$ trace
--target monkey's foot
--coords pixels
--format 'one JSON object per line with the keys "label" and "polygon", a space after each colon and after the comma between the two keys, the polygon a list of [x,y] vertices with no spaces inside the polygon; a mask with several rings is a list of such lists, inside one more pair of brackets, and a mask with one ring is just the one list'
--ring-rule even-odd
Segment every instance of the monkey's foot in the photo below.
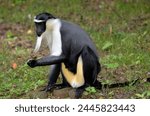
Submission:
{"label": "monkey's foot", "polygon": [[56,84],[54,85],[55,89],[59,89],[66,88],[68,86],[63,83],[60,84]]}
{"label": "monkey's foot", "polygon": [[77,88],[75,92],[75,98],[77,99],[81,98],[83,93],[85,89],[85,87],[79,87],[81,88]]}
{"label": "monkey's foot", "polygon": [[48,91],[52,92],[55,87],[54,85],[48,85],[43,89],[41,90],[43,91],[50,92]]}
{"label": "monkey's foot", "polygon": [[50,92],[48,91],[52,92],[54,89],[58,89],[56,90],[61,89],[66,87],[68,86],[62,83],[60,84],[55,84],[51,85],[51,84],[46,86],[42,91]]}

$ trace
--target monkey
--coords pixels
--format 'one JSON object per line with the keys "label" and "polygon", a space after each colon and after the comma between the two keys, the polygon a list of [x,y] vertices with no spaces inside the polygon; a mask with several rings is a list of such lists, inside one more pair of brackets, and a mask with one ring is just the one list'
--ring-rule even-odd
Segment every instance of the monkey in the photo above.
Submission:
{"label": "monkey", "polygon": [[[48,84],[44,89],[46,92],[51,91],[55,88],[59,89],[70,86],[76,89],[75,96],[75,98],[79,98],[81,97],[83,92],[87,86],[93,86],[97,88],[97,89],[108,88],[122,87],[132,85],[130,84],[135,85],[140,80],[138,79],[134,80],[130,82],[129,81],[121,83],[115,83],[110,85],[106,84],[101,85],[103,84],[97,80],[97,76],[101,70],[101,65],[99,61],[99,57],[96,48],[89,35],[79,26],[78,25],[68,21],[62,20],[53,16],[52,14],[48,13],[44,12],[46,13],[41,13],[36,16],[35,15],[34,21],[36,29],[36,33],[37,37],[36,43],[34,51],[36,54],[40,48],[42,40],[45,39],[47,40],[47,44],[49,48],[50,53],[48,56],[38,59],[32,59],[28,60],[27,64],[32,68],[39,66],[42,66],[51,65]],[[62,83],[60,84],[56,84],[56,82],[59,76],[60,73],[62,76]],[[150,79],[148,77],[147,81],[148,83]]]}
{"label": "monkey", "polygon": [[[59,88],[59,89],[70,86],[75,89],[75,98],[80,98],[85,89],[85,87],[89,86],[93,86],[97,88],[97,89],[101,89],[102,85],[100,81],[98,81],[97,77],[99,73],[101,70],[101,65],[99,60],[99,56],[95,46],[91,38],[85,30],[84,30],[78,25],[68,21],[63,20],[59,18],[57,18],[51,14],[46,12],[38,14],[34,17],[35,29],[37,37],[36,43],[34,51],[36,54],[40,48],[42,40],[45,39],[47,40],[47,43],[50,53],[48,56],[43,57],[39,59],[32,59],[28,60],[27,64],[32,68],[39,66],[43,66],[50,65],[51,67],[50,71],[48,84],[44,90],[46,91],[50,91],[55,87]],[[60,73],[62,76],[62,83],[60,84],[56,84],[56,82],[59,76]]]}

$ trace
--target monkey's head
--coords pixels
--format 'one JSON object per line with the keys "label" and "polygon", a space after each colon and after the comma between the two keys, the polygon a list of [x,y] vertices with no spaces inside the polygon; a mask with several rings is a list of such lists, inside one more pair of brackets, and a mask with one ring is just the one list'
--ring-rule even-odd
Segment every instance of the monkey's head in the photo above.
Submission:
{"label": "monkey's head", "polygon": [[47,27],[46,26],[47,21],[50,19],[56,19],[54,16],[48,13],[41,13],[36,16],[34,18],[35,25],[37,38],[36,46],[35,47],[34,52],[37,52],[39,49],[41,45],[42,37],[43,39],[42,35],[46,30]]}

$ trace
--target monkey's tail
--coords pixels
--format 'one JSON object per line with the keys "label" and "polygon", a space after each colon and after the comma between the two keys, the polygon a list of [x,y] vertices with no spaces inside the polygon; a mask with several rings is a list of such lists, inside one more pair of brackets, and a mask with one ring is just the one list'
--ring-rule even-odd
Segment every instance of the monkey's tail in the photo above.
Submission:
{"label": "monkey's tail", "polygon": [[137,79],[130,81],[123,82],[121,83],[107,84],[103,84],[103,88],[114,88],[119,87],[132,86],[136,84],[138,81],[139,83],[139,79],[137,77]]}

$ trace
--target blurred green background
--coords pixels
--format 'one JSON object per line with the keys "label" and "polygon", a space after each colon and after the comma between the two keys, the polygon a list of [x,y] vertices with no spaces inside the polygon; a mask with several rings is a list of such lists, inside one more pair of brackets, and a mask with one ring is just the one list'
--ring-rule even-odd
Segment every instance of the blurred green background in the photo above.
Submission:
{"label": "blurred green background", "polygon": [[[33,21],[34,16],[42,12],[48,12],[59,18],[73,22],[79,25],[88,32],[91,37],[96,45],[98,51],[100,55],[100,61],[102,65],[102,70],[98,77],[98,79],[104,83],[110,84],[118,82],[123,82],[133,80],[138,78],[140,81],[139,83],[133,86],[129,86],[121,88],[107,89],[102,91],[98,91],[93,94],[98,94],[98,98],[150,98],[150,84],[146,82],[146,79],[150,77],[150,0],[43,0],[0,0],[0,98],[23,98],[28,92],[36,90],[39,87],[47,84],[47,80],[49,67],[39,67],[32,69],[27,66],[26,63],[29,58],[31,58],[31,53],[34,48],[35,40],[34,24]],[[47,54],[46,47],[42,47],[39,57]],[[87,98],[91,98],[91,96],[87,96]]]}

